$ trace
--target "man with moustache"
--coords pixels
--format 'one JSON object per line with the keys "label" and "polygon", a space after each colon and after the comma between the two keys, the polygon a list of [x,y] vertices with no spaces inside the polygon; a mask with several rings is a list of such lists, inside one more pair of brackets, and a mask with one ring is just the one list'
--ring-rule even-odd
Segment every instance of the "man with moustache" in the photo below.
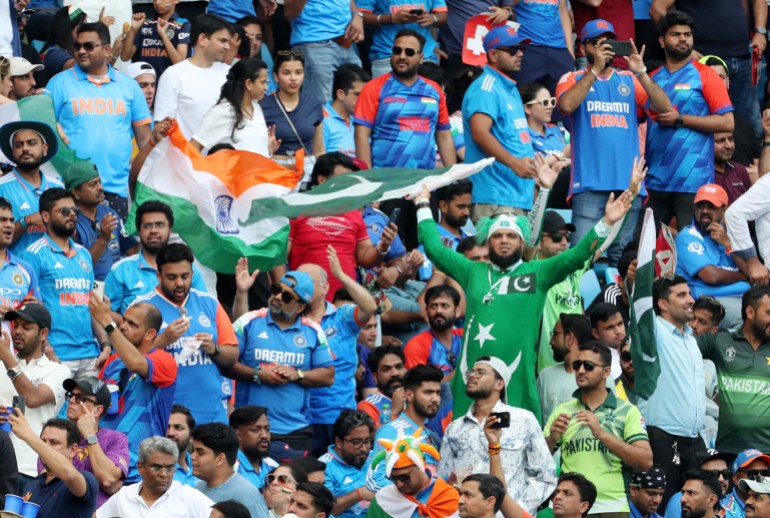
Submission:
{"label": "man with moustache", "polygon": [[191,440],[191,432],[195,427],[195,420],[188,408],[181,405],[172,405],[171,411],[169,417],[166,437],[171,440],[177,445],[179,453],[178,457],[177,466],[173,476],[174,480],[179,482],[183,485],[194,487],[199,479],[192,474],[192,470],[191,457],[189,452],[189,448]]}
{"label": "man with moustache", "polygon": [[[690,469],[701,470],[711,473],[719,482],[722,494],[725,497],[719,502],[723,507],[730,495],[731,491],[731,473],[728,461],[735,456],[728,453],[721,453],[713,449],[709,449],[701,455],[696,458],[690,466]],[[680,490],[670,498],[666,507],[664,515],[667,518],[681,518],[682,512],[681,500],[682,494]]]}
{"label": "man with moustache", "polygon": [[11,81],[13,85],[9,98],[15,101],[36,94],[36,82],[33,74],[44,70],[43,64],[33,64],[23,57],[10,57],[10,71]]}
{"label": "man with moustache", "polygon": [[760,481],[754,481],[746,479],[740,481],[739,486],[748,496],[745,505],[745,514],[746,518],[770,518],[770,478],[765,478]]}
{"label": "man with moustache", "polygon": [[367,414],[359,410],[343,410],[334,424],[334,444],[330,445],[326,454],[318,459],[327,464],[325,472],[325,485],[332,493],[336,500],[332,513],[336,518],[352,518],[365,515],[368,503],[375,495],[366,488],[366,475],[368,471],[369,454],[372,448],[374,429],[374,423]]}
{"label": "man with moustache", "polygon": [[710,473],[696,470],[692,470],[685,473],[684,478],[684,484],[682,488],[682,503],[681,505],[683,518],[716,518],[719,507],[719,501],[722,495],[720,486],[718,480]]}
{"label": "man with moustache", "polygon": [[12,244],[15,226],[12,205],[4,198],[0,197],[0,265],[0,287],[3,291],[0,295],[0,313],[4,313],[14,308],[18,308],[25,303],[36,302],[40,295],[38,287],[37,275],[28,264],[11,253],[9,248]]}
{"label": "man with moustache", "polygon": [[371,417],[375,424],[375,429],[398,417],[403,410],[405,402],[403,383],[403,377],[406,371],[405,366],[405,357],[402,348],[394,345],[382,345],[370,353],[367,359],[367,363],[371,372],[377,388],[377,392],[368,396],[362,401],[358,403],[357,409],[363,411]]}
{"label": "man with moustache", "polygon": [[236,471],[259,489],[265,486],[268,473],[279,465],[268,456],[271,442],[270,427],[267,408],[263,406],[247,405],[236,409],[229,415],[229,424],[234,429],[239,440],[240,446],[237,456]]}
{"label": "man with moustache", "polygon": [[632,472],[630,479],[629,489],[630,491],[629,496],[630,518],[662,518],[658,511],[666,485],[665,472],[659,467],[654,466],[651,470],[645,472],[637,471]]}
{"label": "man with moustache", "polygon": [[40,166],[55,156],[58,149],[58,142],[56,134],[50,126],[44,123],[35,121],[14,121],[0,127],[0,149],[5,156],[16,164],[14,170],[0,177],[0,196],[12,203],[15,222],[13,237],[13,243],[9,248],[15,253],[20,253],[45,233],[45,227],[39,212],[39,199],[43,192],[52,187],[64,188],[63,184],[58,180],[48,177],[40,170]]}

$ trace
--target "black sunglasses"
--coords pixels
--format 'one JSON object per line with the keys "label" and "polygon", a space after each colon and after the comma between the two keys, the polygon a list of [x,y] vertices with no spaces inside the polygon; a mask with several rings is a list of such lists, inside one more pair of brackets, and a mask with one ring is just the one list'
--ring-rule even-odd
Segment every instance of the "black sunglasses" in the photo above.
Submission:
{"label": "black sunglasses", "polygon": [[525,52],[525,46],[523,45],[515,45],[517,46],[505,47],[499,47],[494,50],[503,51],[513,56],[515,56],[519,51],[524,52]]}
{"label": "black sunglasses", "polygon": [[93,52],[96,47],[101,47],[105,44],[96,44],[90,41],[82,44],[78,42],[73,42],[73,49],[76,51],[83,49],[87,52]]}
{"label": "black sunglasses", "polygon": [[61,207],[57,210],[62,216],[67,217],[69,216],[72,211],[76,215],[80,214],[80,209],[77,207]]}
{"label": "black sunglasses", "polygon": [[632,357],[630,351],[624,351],[620,353],[620,357],[622,361],[626,362],[630,362],[632,361]]}
{"label": "black sunglasses", "polygon": [[592,361],[588,360],[576,360],[571,363],[573,370],[579,371],[582,366],[586,372],[591,372],[597,367],[606,367],[606,365],[598,364]]}
{"label": "black sunglasses", "polygon": [[728,469],[725,469],[721,470],[705,470],[713,474],[718,478],[720,476],[725,480],[730,480],[731,474],[730,470]]}
{"label": "black sunglasses", "polygon": [[289,304],[293,302],[293,301],[300,302],[299,299],[295,298],[292,294],[286,291],[277,283],[272,283],[270,289],[270,291],[273,296],[280,296],[280,298],[284,304]]}
{"label": "black sunglasses", "polygon": [[95,405],[99,403],[94,399],[90,398],[83,394],[79,393],[67,392],[65,395],[65,401],[69,401],[74,395],[76,404],[80,404],[85,402],[89,402]]}
{"label": "black sunglasses", "polygon": [[572,233],[568,231],[562,232],[556,232],[545,234],[553,241],[558,243],[559,242],[566,238],[568,242],[571,239]]}
{"label": "black sunglasses", "polygon": [[761,470],[741,470],[746,474],[747,478],[753,481],[759,481],[759,479],[766,477],[770,477],[770,469],[765,469]]}
{"label": "black sunglasses", "polygon": [[386,478],[393,483],[401,482],[402,484],[406,484],[410,482],[416,467],[414,467],[409,473],[401,475],[392,475]]}
{"label": "black sunglasses", "polygon": [[414,57],[419,51],[415,49],[411,48],[404,48],[397,46],[392,46],[392,55],[396,56],[400,56],[402,52],[406,54],[407,57]]}

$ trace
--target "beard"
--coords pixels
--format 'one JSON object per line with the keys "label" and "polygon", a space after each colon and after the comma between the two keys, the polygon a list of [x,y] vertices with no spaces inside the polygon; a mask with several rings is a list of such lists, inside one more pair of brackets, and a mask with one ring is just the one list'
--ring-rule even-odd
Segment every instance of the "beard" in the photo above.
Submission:
{"label": "beard", "polygon": [[691,56],[693,48],[688,46],[686,51],[681,51],[675,46],[665,45],[665,54],[669,57],[676,61],[682,61],[687,59]]}
{"label": "beard", "polygon": [[493,388],[486,388],[478,387],[474,389],[466,388],[466,396],[470,398],[475,400],[482,399],[486,399],[490,397],[493,391]]}
{"label": "beard", "polygon": [[145,250],[149,254],[153,256],[157,255],[161,249],[165,247],[168,243],[167,240],[166,242],[150,243],[146,243],[142,242],[141,245],[143,250]]}
{"label": "beard", "polygon": [[269,306],[269,310],[271,317],[275,320],[286,322],[291,320],[294,315],[282,309],[279,305],[275,305],[271,303]]}
{"label": "beard", "polygon": [[569,351],[566,347],[552,347],[553,358],[557,363],[562,362],[567,355]]}
{"label": "beard", "polygon": [[251,447],[252,446],[247,447],[242,445],[241,449],[246,456],[250,461],[258,461],[262,459],[267,456],[268,451],[263,451],[258,445]]}
{"label": "beard", "polygon": [[496,265],[503,270],[504,270],[516,263],[521,259],[521,251],[520,249],[513,252],[509,255],[504,256],[499,254],[490,246],[488,250],[489,254],[489,258],[492,263]]}
{"label": "beard", "polygon": [[52,233],[58,237],[64,238],[68,238],[74,235],[76,228],[74,224],[70,229],[66,224],[61,224],[51,219],[50,227]]}
{"label": "beard", "polygon": [[454,325],[455,319],[450,317],[440,317],[444,319],[442,321],[437,320],[438,317],[433,317],[429,316],[428,318],[430,327],[435,330],[440,331],[444,331],[453,327]]}
{"label": "beard", "polygon": [[751,324],[752,331],[757,338],[760,338],[763,343],[770,342],[770,333],[767,332],[767,328],[766,324],[759,323],[756,319]]}
{"label": "beard", "polygon": [[448,225],[454,228],[461,228],[466,225],[468,220],[468,216],[463,216],[459,218],[455,218],[449,213],[445,213],[444,218]]}
{"label": "beard", "polygon": [[403,377],[397,376],[390,379],[384,387],[380,389],[383,393],[389,397],[393,397],[392,396],[395,390],[403,386]]}
{"label": "beard", "polygon": [[682,507],[682,518],[703,518],[706,513],[706,509],[691,509]]}
{"label": "beard", "polygon": [[23,171],[34,171],[38,169],[42,163],[42,156],[38,157],[32,157],[31,159],[27,158],[24,162],[20,162],[16,163],[16,168]]}
{"label": "beard", "polygon": [[404,71],[400,71],[393,67],[392,66],[392,71],[395,76],[400,79],[410,79],[414,77],[418,74],[418,67],[409,67]]}
{"label": "beard", "polygon": [[412,404],[416,412],[420,415],[430,418],[434,417],[438,412],[440,405],[436,405],[435,410],[431,410],[427,405],[424,406],[415,399]]}

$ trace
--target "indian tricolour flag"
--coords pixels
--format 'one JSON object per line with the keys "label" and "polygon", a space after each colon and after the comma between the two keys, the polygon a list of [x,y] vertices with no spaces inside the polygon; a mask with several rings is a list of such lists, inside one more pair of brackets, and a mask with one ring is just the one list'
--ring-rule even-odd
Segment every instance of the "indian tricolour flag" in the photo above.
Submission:
{"label": "indian tricolour flag", "polygon": [[[6,123],[22,120],[29,120],[43,122],[49,125],[57,135],[58,145],[57,154],[48,162],[42,165],[41,169],[47,176],[64,179],[67,168],[75,162],[84,161],[84,157],[78,158],[74,150],[68,147],[61,138],[57,129],[57,124],[52,99],[47,95],[36,95],[24,98],[16,102],[0,105],[0,126]],[[5,157],[0,151],[0,161],[9,164],[14,163],[9,157]]]}
{"label": "indian tricolour flag", "polygon": [[[285,263],[290,219],[302,216],[323,216],[334,215],[361,208],[369,203],[419,194],[423,183],[434,189],[479,171],[491,163],[492,159],[435,170],[384,168],[340,175],[306,192],[293,192],[301,178],[298,173],[284,168],[265,157],[245,151],[223,151],[204,157],[186,141],[179,128],[174,125],[166,139],[157,144],[143,166],[138,179],[134,207],[150,199],[163,201],[172,207],[175,217],[174,229],[189,245],[200,262],[218,272],[232,273],[239,258],[247,256],[251,268],[266,270]],[[133,217],[129,217],[126,230],[134,232]]]}

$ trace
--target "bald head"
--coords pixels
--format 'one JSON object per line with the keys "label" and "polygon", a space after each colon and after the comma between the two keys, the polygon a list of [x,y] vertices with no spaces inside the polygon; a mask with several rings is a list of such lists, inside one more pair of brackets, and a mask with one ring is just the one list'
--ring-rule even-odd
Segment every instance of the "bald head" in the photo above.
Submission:
{"label": "bald head", "polygon": [[161,313],[153,304],[146,302],[139,302],[133,306],[138,310],[142,312],[145,329],[149,330],[151,329],[156,331],[156,333],[160,331],[163,322]]}
{"label": "bald head", "polygon": [[306,263],[299,266],[297,270],[308,274],[314,282],[314,292],[310,302],[311,308],[316,308],[320,305],[324,304],[325,299],[329,289],[328,274],[321,266],[313,263]]}

